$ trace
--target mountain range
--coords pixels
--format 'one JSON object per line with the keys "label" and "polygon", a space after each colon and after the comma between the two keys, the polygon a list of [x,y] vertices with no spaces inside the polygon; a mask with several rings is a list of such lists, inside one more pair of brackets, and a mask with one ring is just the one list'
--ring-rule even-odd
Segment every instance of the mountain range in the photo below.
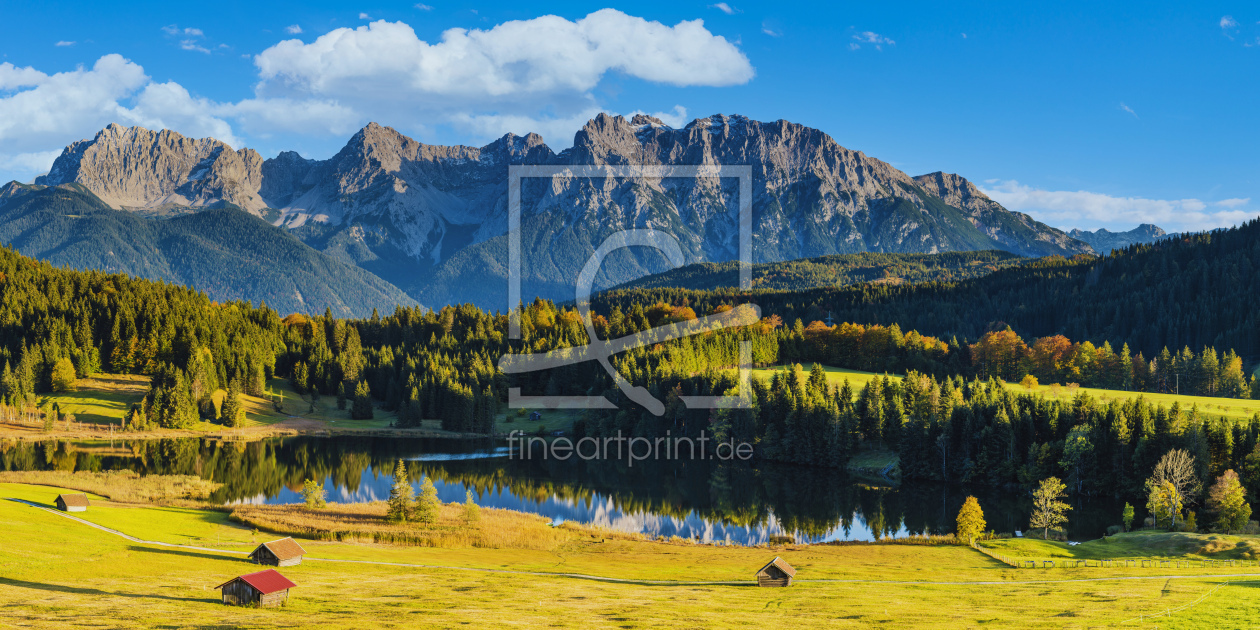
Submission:
{"label": "mountain range", "polygon": [[1150,243],[1170,237],[1163,229],[1152,224],[1141,224],[1136,229],[1120,232],[1112,232],[1104,228],[1100,228],[1092,232],[1078,229],[1074,229],[1068,234],[1073,238],[1087,243],[1098,252],[1105,253],[1115,249],[1122,249],[1130,245]]}
{"label": "mountain range", "polygon": [[[787,121],[759,122],[740,116],[718,115],[697,119],[677,130],[650,116],[619,117],[600,114],[576,133],[572,147],[556,153],[537,134],[507,135],[483,147],[427,145],[372,122],[355,134],[335,156],[315,161],[287,151],[267,160],[252,149],[235,149],[213,138],[191,139],[174,132],[110,125],[92,138],[68,146],[34,188],[87,192],[109,209],[142,218],[179,220],[210,210],[245,212],[259,219],[231,239],[262,238],[269,228],[317,251],[305,255],[310,262],[330,258],[383,279],[426,307],[466,301],[491,309],[506,306],[508,165],[748,165],[752,167],[753,252],[755,263],[864,252],[907,253],[1001,250],[1024,256],[1069,255],[1095,252],[1087,242],[1000,206],[963,177],[939,172],[912,177],[880,160],[846,148],[821,131]],[[574,280],[596,246],[618,229],[650,227],[676,236],[687,263],[732,261],[737,256],[739,187],[736,178],[654,179],[557,177],[525,179],[522,185],[523,296],[572,299]],[[595,286],[608,287],[673,268],[658,252],[637,248],[615,252],[606,259]],[[150,276],[159,271],[141,261],[117,260],[117,269]],[[339,296],[335,299],[361,315],[367,306],[353,306],[358,297]],[[295,310],[322,310],[322,305],[304,296]],[[78,249],[107,247],[90,238],[78,238]],[[80,259],[106,260],[103,250],[79,255]],[[240,274],[262,273],[242,260]],[[135,238],[159,238],[134,229]]]}

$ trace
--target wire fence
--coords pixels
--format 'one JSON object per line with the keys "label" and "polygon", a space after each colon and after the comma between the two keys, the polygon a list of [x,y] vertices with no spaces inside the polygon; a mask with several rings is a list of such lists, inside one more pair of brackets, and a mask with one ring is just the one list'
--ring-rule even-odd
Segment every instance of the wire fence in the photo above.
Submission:
{"label": "wire fence", "polygon": [[1233,559],[1223,560],[1201,559],[1066,559],[1062,558],[1050,559],[1038,559],[1012,558],[992,551],[976,544],[974,548],[985,555],[1014,568],[1028,569],[1075,568],[1150,568],[1159,569],[1182,568],[1255,568],[1260,569],[1260,560]]}

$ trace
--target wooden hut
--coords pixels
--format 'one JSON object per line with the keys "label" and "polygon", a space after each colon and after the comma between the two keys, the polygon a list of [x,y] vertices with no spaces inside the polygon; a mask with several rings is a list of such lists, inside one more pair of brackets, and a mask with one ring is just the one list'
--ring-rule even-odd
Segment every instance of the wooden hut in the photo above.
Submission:
{"label": "wooden hut", "polygon": [[294,540],[290,536],[276,541],[262,543],[247,557],[258,564],[282,567],[299,565],[305,553],[304,549]]}
{"label": "wooden hut", "polygon": [[59,510],[67,512],[84,512],[89,506],[89,501],[85,494],[59,494],[54,502]]}
{"label": "wooden hut", "polygon": [[792,580],[796,573],[796,570],[779,557],[776,557],[757,572],[756,576],[759,587],[786,587],[791,585]]}
{"label": "wooden hut", "polygon": [[222,600],[224,604],[243,606],[250,605],[261,607],[274,607],[283,605],[287,600],[290,589],[297,585],[272,569],[236,577],[216,587],[222,591]]}

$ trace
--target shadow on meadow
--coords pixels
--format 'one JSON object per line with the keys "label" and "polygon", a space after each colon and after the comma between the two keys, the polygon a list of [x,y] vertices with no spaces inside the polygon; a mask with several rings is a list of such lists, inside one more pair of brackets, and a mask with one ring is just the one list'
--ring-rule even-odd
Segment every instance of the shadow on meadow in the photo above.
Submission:
{"label": "shadow on meadow", "polygon": [[179,597],[166,595],[114,592],[91,588],[70,586],[37,582],[0,577],[0,585],[7,585],[22,588],[52,592],[72,594],[110,596],[144,599],[156,599],[185,602],[220,603],[221,599],[217,597],[212,598]]}

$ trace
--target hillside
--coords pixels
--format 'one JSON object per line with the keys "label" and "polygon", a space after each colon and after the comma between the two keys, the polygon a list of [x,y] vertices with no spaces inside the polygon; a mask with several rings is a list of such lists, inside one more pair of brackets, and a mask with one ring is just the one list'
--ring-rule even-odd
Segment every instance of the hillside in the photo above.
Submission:
{"label": "hillside", "polygon": [[[895,254],[869,253],[828,256],[772,263],[754,264],[752,268],[753,289],[796,291],[820,287],[837,287],[866,282],[895,284],[934,281],[957,281],[981,276],[1022,263],[1027,259],[1001,250],[936,254]],[[737,262],[721,263],[698,263],[642,278],[620,285],[614,289],[673,287],[697,290],[738,286],[739,266]]]}
{"label": "hillside", "polygon": [[[113,207],[150,217],[231,204],[282,227],[315,249],[376,274],[425,304],[474,303],[487,309],[506,305],[508,170],[512,165],[750,165],[753,244],[755,263],[864,252],[907,253],[1002,250],[1025,256],[1092,253],[1090,246],[1021,213],[1008,211],[961,176],[937,172],[913,178],[885,162],[847,148],[822,131],[786,121],[760,122],[743,116],[713,115],[675,129],[650,116],[621,117],[599,114],[576,133],[572,147],[556,154],[538,134],[508,135],[482,147],[427,145],[373,122],[356,133],[338,153],[326,160],[310,160],[290,151],[266,160],[250,149],[235,149],[212,138],[191,139],[172,132],[109,126],[94,137],[69,145],[39,185],[81,184]],[[688,263],[736,261],[740,181],[735,178],[644,178],[618,175],[614,177],[527,178],[521,185],[522,295],[559,299],[571,298],[575,279],[595,247],[616,230],[650,227],[676,236]],[[654,251],[619,251],[608,259],[595,285],[605,288],[672,268]]]}
{"label": "hillside", "polygon": [[29,256],[76,269],[126,273],[138,277],[163,280],[205,291],[213,301],[249,300],[257,304],[263,302],[281,312],[323,313],[328,308],[341,317],[370,315],[373,308],[389,313],[397,305],[415,305],[414,301],[398,289],[362,269],[344,263],[311,248],[284,231],[231,206],[203,210],[166,220],[147,219],[129,212],[115,210],[79,185],[48,187],[11,184],[0,190],[0,241]]}
{"label": "hillside", "polygon": [[663,288],[610,291],[592,300],[596,310],[605,314],[615,305],[627,310],[632,303],[685,302],[701,313],[718,305],[749,301],[758,304],[765,314],[777,314],[787,322],[821,320],[829,311],[837,321],[900,326],[927,334],[975,341],[986,331],[1009,326],[1026,338],[1062,334],[1074,340],[1108,341],[1117,348],[1126,343],[1149,359],[1166,347],[1173,351],[1189,346],[1197,351],[1205,346],[1235,349],[1249,365],[1260,358],[1260,270],[1260,219],[1235,228],[1195,234],[1126,248],[1111,256],[1050,257],[999,270],[985,277],[953,282],[896,285],[870,283],[846,287],[788,291],[756,290],[747,295],[732,289],[708,291]]}

